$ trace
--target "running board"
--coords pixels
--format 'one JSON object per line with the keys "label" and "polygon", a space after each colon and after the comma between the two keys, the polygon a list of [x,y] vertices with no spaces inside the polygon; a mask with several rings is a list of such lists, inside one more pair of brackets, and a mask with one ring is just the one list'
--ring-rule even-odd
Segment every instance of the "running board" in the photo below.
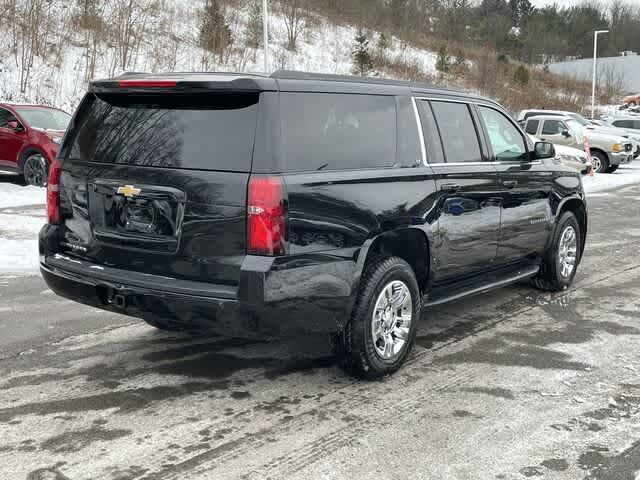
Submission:
{"label": "running board", "polygon": [[424,300],[424,306],[429,307],[439,305],[460,299],[466,297],[486,292],[507,286],[516,282],[535,276],[539,270],[539,266],[533,266],[524,270],[520,270],[517,274],[509,277],[474,288],[468,290],[460,291],[452,295],[438,298],[430,302],[426,297]]}

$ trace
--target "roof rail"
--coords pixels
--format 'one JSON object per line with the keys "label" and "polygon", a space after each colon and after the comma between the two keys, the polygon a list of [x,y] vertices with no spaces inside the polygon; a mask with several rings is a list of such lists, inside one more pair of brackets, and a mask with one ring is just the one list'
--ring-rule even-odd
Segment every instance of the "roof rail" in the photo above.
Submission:
{"label": "roof rail", "polygon": [[271,75],[271,78],[286,80],[304,80],[327,81],[368,84],[374,84],[400,86],[414,88],[435,89],[463,93],[459,90],[437,85],[432,85],[424,83],[401,80],[372,77],[368,77],[344,75],[305,72],[289,70],[278,70]]}

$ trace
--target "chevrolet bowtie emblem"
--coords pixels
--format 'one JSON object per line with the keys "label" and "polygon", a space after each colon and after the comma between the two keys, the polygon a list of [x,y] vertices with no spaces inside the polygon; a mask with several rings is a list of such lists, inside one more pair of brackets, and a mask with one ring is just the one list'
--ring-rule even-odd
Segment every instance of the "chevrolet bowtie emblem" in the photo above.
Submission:
{"label": "chevrolet bowtie emblem", "polygon": [[126,196],[124,197],[130,198],[136,196],[141,193],[141,189],[135,187],[131,185],[126,185],[118,187],[117,192],[117,193]]}

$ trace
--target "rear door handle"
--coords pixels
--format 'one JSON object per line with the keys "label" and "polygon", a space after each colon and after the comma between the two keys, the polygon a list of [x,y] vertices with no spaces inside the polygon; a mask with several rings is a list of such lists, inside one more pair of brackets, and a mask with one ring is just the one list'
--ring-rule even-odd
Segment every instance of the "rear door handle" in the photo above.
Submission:
{"label": "rear door handle", "polygon": [[518,185],[518,181],[516,180],[507,180],[502,182],[504,186],[505,187],[510,189],[515,187]]}
{"label": "rear door handle", "polygon": [[439,187],[441,191],[450,192],[456,192],[460,190],[460,185],[451,183],[446,183],[448,184],[443,184]]}

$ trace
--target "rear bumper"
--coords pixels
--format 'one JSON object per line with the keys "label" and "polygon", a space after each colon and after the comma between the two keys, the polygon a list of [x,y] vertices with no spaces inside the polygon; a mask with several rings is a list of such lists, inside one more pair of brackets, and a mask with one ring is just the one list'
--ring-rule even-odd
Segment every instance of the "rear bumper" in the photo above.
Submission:
{"label": "rear bumper", "polygon": [[341,328],[352,305],[353,278],[355,262],[339,257],[321,255],[303,262],[298,258],[295,263],[287,262],[278,264],[274,258],[246,256],[242,267],[241,280],[239,286],[231,286],[189,281],[110,268],[82,261],[63,254],[47,253],[43,238],[45,227],[41,233],[40,268],[47,285],[58,295],[93,307],[141,318],[163,319],[229,336],[292,336],[334,332]]}

